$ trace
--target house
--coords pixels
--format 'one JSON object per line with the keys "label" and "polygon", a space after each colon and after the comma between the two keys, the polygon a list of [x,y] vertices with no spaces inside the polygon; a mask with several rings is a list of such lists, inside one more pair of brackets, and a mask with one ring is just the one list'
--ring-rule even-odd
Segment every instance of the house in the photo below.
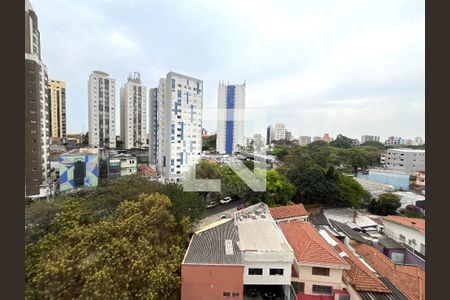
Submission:
{"label": "house", "polygon": [[294,255],[292,250],[279,227],[270,215],[268,207],[263,202],[235,212],[233,219],[222,220],[208,226],[194,233],[192,237],[181,266],[181,299],[185,300],[196,299],[244,299],[244,295],[264,295],[264,293],[276,293],[285,299],[295,299],[291,285],[291,269]]}
{"label": "house", "polygon": [[344,270],[350,269],[349,264],[343,260],[341,256],[325,241],[332,239],[325,230],[317,231],[312,224],[308,222],[293,221],[278,223],[285,236],[295,253],[295,258],[293,264],[292,284],[299,300],[306,299],[311,299],[311,295],[324,296],[329,296],[326,298],[322,297],[322,299],[335,299],[335,294],[348,294],[345,290],[346,286],[343,283],[342,278]]}
{"label": "house", "polygon": [[119,153],[113,150],[108,151],[107,166],[107,174],[109,179],[113,179],[128,175],[137,174],[137,157],[124,153]]}
{"label": "house", "polygon": [[285,221],[291,221],[295,220],[300,221],[304,221],[308,218],[308,214],[306,210],[303,205],[304,204],[299,203],[301,204],[283,206],[275,207],[270,208],[270,213],[274,220],[278,222]]}
{"label": "house", "polygon": [[423,219],[403,217],[401,216],[387,216],[383,218],[384,230],[385,234],[397,242],[403,245],[424,259],[425,257],[425,220]]}
{"label": "house", "polygon": [[374,270],[400,290],[402,294],[406,296],[408,300],[425,300],[425,271],[421,268],[416,266],[396,264],[374,247],[372,246],[360,243],[354,243],[352,246],[356,251]]}
{"label": "house", "polygon": [[138,166],[138,173],[143,174],[148,177],[151,178],[156,178],[157,174],[155,169],[150,166],[143,164]]}

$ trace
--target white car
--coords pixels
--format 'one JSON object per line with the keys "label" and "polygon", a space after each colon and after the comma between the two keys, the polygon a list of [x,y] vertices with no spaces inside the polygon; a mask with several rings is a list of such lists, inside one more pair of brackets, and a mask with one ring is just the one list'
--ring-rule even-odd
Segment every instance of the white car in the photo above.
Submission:
{"label": "white car", "polygon": [[226,204],[231,202],[232,200],[232,198],[230,197],[226,197],[218,202],[220,202],[220,204]]}

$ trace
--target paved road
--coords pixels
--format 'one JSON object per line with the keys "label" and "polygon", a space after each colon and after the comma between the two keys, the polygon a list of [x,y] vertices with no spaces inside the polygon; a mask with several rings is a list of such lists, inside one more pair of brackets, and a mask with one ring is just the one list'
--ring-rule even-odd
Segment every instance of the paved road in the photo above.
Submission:
{"label": "paved road", "polygon": [[197,227],[198,228],[200,228],[209,224],[215,222],[219,220],[221,215],[225,214],[231,217],[236,210],[236,208],[242,204],[244,200],[238,200],[227,204],[219,205],[211,209],[205,209],[203,218],[199,223]]}

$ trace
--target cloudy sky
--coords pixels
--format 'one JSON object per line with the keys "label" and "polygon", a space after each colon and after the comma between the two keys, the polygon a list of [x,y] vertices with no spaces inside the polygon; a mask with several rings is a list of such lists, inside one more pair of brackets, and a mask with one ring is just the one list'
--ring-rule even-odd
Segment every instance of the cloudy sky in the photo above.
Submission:
{"label": "cloudy sky", "polygon": [[[204,80],[204,107],[216,108],[218,82],[242,83],[246,79],[246,106],[259,109],[269,123],[283,122],[295,135],[321,135],[328,131],[333,137],[340,133],[357,139],[363,134],[386,136],[396,135],[408,138],[425,135],[425,29],[424,0],[345,0],[325,1],[287,0],[281,1],[246,0],[33,0],[32,4],[39,18],[43,60],[48,66],[50,78],[66,81],[67,93],[68,132],[87,131],[87,80],[91,70],[100,70],[110,73],[119,86],[125,82],[129,72],[138,71],[147,87],[157,87],[158,80],[171,70]],[[215,130],[214,121],[205,124],[208,130]],[[264,134],[264,128],[255,131]],[[249,136],[256,132],[246,132]]]}

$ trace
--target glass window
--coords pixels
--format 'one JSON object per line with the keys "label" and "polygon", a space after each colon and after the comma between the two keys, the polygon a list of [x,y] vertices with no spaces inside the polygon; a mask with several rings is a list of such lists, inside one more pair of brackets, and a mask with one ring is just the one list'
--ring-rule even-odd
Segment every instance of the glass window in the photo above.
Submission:
{"label": "glass window", "polygon": [[262,275],[263,273],[263,269],[261,268],[249,268],[248,271],[248,275]]}
{"label": "glass window", "polygon": [[278,269],[270,269],[269,274],[272,275],[283,275],[284,273],[284,269],[280,269],[276,268]]}
{"label": "glass window", "polygon": [[329,276],[330,269],[329,268],[313,267],[312,270],[312,274],[314,275],[325,276]]}
{"label": "glass window", "polygon": [[332,294],[332,287],[330,286],[317,285],[313,285],[312,290],[314,293],[325,294]]}

